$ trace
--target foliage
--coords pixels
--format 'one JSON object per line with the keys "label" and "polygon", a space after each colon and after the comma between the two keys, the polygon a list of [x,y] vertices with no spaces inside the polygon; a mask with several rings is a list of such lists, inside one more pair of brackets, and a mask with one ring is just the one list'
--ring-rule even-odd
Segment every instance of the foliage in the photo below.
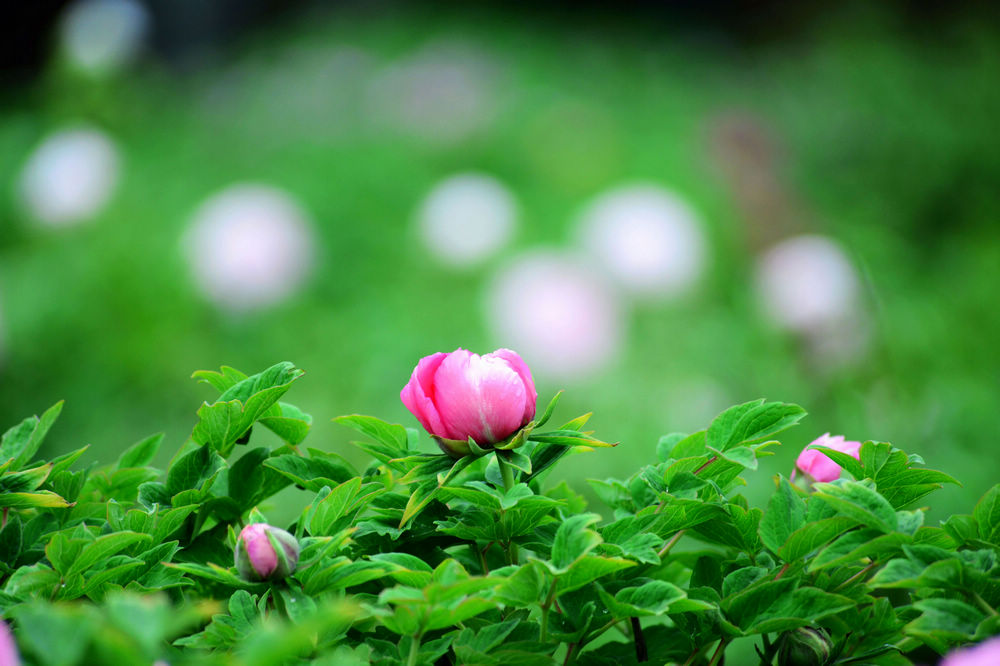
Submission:
{"label": "foliage", "polygon": [[[86,447],[44,463],[34,455],[59,413],[61,404],[8,430],[0,444],[0,575],[0,612],[11,625],[26,663],[48,665],[121,663],[288,664],[718,664],[732,640],[753,640],[762,663],[771,663],[807,638],[829,664],[898,664],[1000,633],[1000,485],[990,490],[970,513],[928,526],[916,502],[952,479],[886,443],[865,442],[859,459],[826,451],[847,473],[837,482],[798,487],[779,474],[765,510],[751,507],[739,491],[782,432],[805,416],[795,405],[760,400],[729,408],[701,432],[665,435],[649,453],[650,462],[629,478],[592,481],[606,508],[594,514],[568,485],[549,480],[557,463],[568,451],[607,444],[585,431],[585,416],[543,433],[557,401],[506,446],[455,461],[446,455],[418,453],[417,431],[357,414],[336,419],[361,433],[360,447],[375,461],[358,471],[339,455],[303,447],[312,418],[281,399],[302,372],[283,362],[250,377],[231,368],[195,374],[221,394],[198,410],[198,423],[164,472],[149,467],[164,438],[156,435],[134,444],[113,465],[77,468]],[[281,582],[246,582],[233,567],[234,537],[244,523],[264,521],[261,503],[293,484],[306,496],[305,509],[287,529],[301,542],[298,570]],[[264,426],[284,441],[276,447],[255,445],[253,433]]]}

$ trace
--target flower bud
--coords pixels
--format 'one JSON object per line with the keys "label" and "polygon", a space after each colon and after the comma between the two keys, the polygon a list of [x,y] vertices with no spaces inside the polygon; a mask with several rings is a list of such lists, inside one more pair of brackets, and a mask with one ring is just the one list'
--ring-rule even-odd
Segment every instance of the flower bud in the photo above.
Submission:
{"label": "flower bud", "polygon": [[299,545],[295,537],[286,531],[263,523],[252,523],[243,528],[238,538],[235,550],[235,565],[240,575],[247,581],[279,580],[294,572],[299,558]]}
{"label": "flower bud", "polygon": [[[827,433],[810,443],[801,453],[796,461],[796,469],[808,475],[813,481],[822,482],[832,482],[840,477],[843,468],[822,452],[811,447],[820,446],[839,451],[859,459],[861,443],[854,441],[845,441],[844,436],[832,436]],[[792,478],[794,481],[795,473],[793,470]]]}
{"label": "flower bud", "polygon": [[949,653],[941,663],[941,666],[994,666],[1000,663],[1000,636],[986,641],[975,646],[956,650]]}
{"label": "flower bud", "polygon": [[803,627],[785,633],[782,637],[778,655],[778,662],[784,666],[824,666],[827,662],[831,655],[832,648],[830,636],[824,628]]}
{"label": "flower bud", "polygon": [[443,451],[456,459],[470,454],[469,438],[482,448],[487,448],[510,437],[530,421],[535,415],[537,395],[530,370],[517,353],[503,348],[482,357],[461,348],[451,353],[436,353],[421,359],[400,395],[403,403],[429,433],[434,436]]}
{"label": "flower bud", "polygon": [[0,666],[20,666],[21,662],[15,641],[6,622],[0,619]]}

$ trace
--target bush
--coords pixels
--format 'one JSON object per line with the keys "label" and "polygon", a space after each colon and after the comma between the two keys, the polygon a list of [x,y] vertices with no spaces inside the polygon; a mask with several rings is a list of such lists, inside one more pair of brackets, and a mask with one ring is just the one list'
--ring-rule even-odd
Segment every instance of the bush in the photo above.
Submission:
{"label": "bush", "polygon": [[[649,453],[650,462],[628,479],[591,482],[606,515],[589,512],[585,498],[550,476],[567,452],[611,445],[584,431],[587,415],[546,431],[558,399],[514,436],[462,458],[418,452],[418,431],[356,414],[336,419],[364,436],[357,445],[376,459],[360,473],[338,454],[303,447],[312,418],[281,399],[302,371],[285,362],[249,377],[231,368],[194,374],[221,393],[215,402],[202,404],[194,430],[164,472],[150,467],[163,439],[154,435],[125,450],[114,464],[73,470],[86,447],[45,462],[32,461],[62,404],[9,429],[0,444],[2,527],[0,534],[1,612],[11,626],[24,663],[39,664],[565,664],[720,664],[731,642],[748,638],[766,664],[902,664],[1000,633],[996,608],[1000,602],[1000,485],[991,489],[970,514],[953,516],[938,526],[927,526],[916,502],[952,479],[886,443],[865,442],[858,458],[823,449],[847,474],[830,483],[791,482],[779,475],[765,510],[751,507],[738,491],[781,432],[805,416],[798,406],[760,400],[730,408],[697,433],[665,435]],[[247,530],[240,571],[233,565],[237,535],[247,524],[268,522],[258,506],[292,484],[308,495],[308,504],[287,530],[298,542],[296,571],[293,544],[280,529]],[[253,446],[254,431],[266,427],[283,440],[279,447]]]}

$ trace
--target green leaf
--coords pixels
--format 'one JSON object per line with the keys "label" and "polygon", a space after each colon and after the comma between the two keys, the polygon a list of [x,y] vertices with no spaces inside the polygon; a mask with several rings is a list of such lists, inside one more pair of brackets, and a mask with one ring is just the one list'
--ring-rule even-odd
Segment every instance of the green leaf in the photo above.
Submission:
{"label": "green leaf", "polygon": [[290,445],[295,446],[301,443],[309,433],[312,423],[312,416],[305,413],[295,406],[288,403],[279,402],[276,407],[277,415],[262,416],[258,421],[273,432]]}
{"label": "green leaf", "polygon": [[857,520],[847,516],[837,516],[805,524],[789,535],[777,553],[781,559],[787,562],[793,562],[810,554],[857,525]]}
{"label": "green leaf", "polygon": [[0,494],[0,507],[7,508],[60,508],[70,506],[70,503],[58,495],[50,491],[43,490],[32,493],[23,493],[13,492]]}
{"label": "green leaf", "polygon": [[706,443],[709,448],[720,451],[726,451],[742,444],[751,444],[769,439],[778,433],[794,425],[807,413],[797,405],[774,402],[766,403],[762,400],[757,400],[729,408],[714,419],[707,432]]}
{"label": "green leaf", "polygon": [[124,451],[118,458],[117,467],[119,469],[138,467],[142,467],[150,464],[157,453],[164,438],[164,433],[159,433],[148,437],[134,444]]}
{"label": "green leaf", "polygon": [[923,639],[937,649],[942,648],[948,643],[969,640],[975,635],[978,626],[986,616],[982,611],[964,602],[955,599],[934,598],[915,601],[912,605],[922,614],[904,627],[904,633]]}
{"label": "green leaf", "polygon": [[550,401],[540,417],[535,420],[534,428],[537,428],[543,426],[550,419],[563,392],[560,389],[553,397]]}
{"label": "green leaf", "polygon": [[336,422],[354,429],[382,444],[391,447],[400,453],[405,453],[408,449],[408,440],[406,430],[403,426],[396,424],[390,424],[373,417],[363,415],[354,414],[336,417],[332,420]]}
{"label": "green leaf", "polygon": [[844,534],[822,550],[817,555],[809,564],[809,570],[813,571],[823,568],[844,564],[874,555],[889,555],[909,540],[908,536],[899,533],[885,534],[873,529],[865,529],[848,532]]}
{"label": "green leaf", "polygon": [[761,542],[773,552],[777,554],[793,533],[804,525],[805,504],[785,478],[779,475],[778,480],[778,488],[769,501],[767,509],[760,523],[759,534]]}
{"label": "green leaf", "polygon": [[201,489],[208,481],[212,480],[225,465],[225,461],[208,443],[186,454],[176,461],[170,468],[167,475],[166,488],[168,495],[173,496],[184,490],[191,489]]}
{"label": "green leaf", "polygon": [[890,503],[870,486],[870,482],[842,481],[836,484],[826,483],[814,483],[815,496],[819,497],[843,514],[856,520],[861,523],[886,533],[894,532],[898,526],[896,511]]}
{"label": "green leaf", "polygon": [[281,362],[262,372],[237,382],[224,391],[215,403],[204,403],[198,411],[200,419],[192,433],[192,439],[200,444],[207,444],[224,456],[228,456],[236,442],[246,435],[256,420],[264,416],[274,416],[269,411],[289,388],[291,383],[304,373],[289,362]]}
{"label": "green leaf", "polygon": [[790,579],[781,579],[758,584],[723,601],[722,608],[731,622],[741,629],[745,635],[783,631],[810,624],[822,618],[843,611],[856,605],[851,599],[810,587],[795,588],[797,581]]}
{"label": "green leaf", "polygon": [[0,465],[12,459],[10,470],[18,470],[32,459],[40,447],[47,433],[61,412],[64,404],[61,400],[44,412],[41,417],[33,416],[26,419],[6,432],[0,440]]}
{"label": "green leaf", "polygon": [[635,562],[618,558],[601,557],[588,555],[584,555],[570,564],[568,570],[558,576],[557,589],[557,594],[561,595],[583,587],[601,578],[626,568],[636,566]]}
{"label": "green leaf", "polygon": [[60,666],[80,663],[97,627],[92,613],[85,606],[71,605],[56,606],[39,602],[29,604],[18,606],[13,612],[19,628],[19,643],[40,659],[41,663],[54,666]]}
{"label": "green leaf", "polygon": [[277,493],[291,483],[291,479],[265,463],[269,461],[270,451],[264,447],[258,447],[247,452],[232,464],[227,474],[229,495],[236,503],[242,511],[246,511]]}
{"label": "green leaf", "polygon": [[529,440],[537,442],[545,443],[563,446],[583,446],[601,448],[615,447],[618,443],[608,443],[593,437],[585,433],[569,429],[564,429],[540,433],[532,432],[529,436]]}
{"label": "green leaf", "polygon": [[99,562],[136,544],[153,541],[149,535],[133,532],[123,531],[102,536],[83,548],[79,555],[65,573],[64,577],[68,578],[76,574],[84,572]]}
{"label": "green leaf", "polygon": [[976,505],[973,514],[978,528],[979,538],[991,544],[1000,545],[1000,483],[986,492]]}
{"label": "green leaf", "polygon": [[629,617],[656,616],[666,613],[672,604],[686,597],[684,591],[669,582],[657,580],[648,580],[639,585],[626,587],[620,590],[612,596],[599,586],[597,588],[599,594],[612,617],[622,619]]}
{"label": "green leaf", "polygon": [[848,471],[857,481],[867,477],[866,476],[860,461],[856,458],[846,453],[826,447],[820,446],[810,446],[809,448],[817,450],[821,452],[842,468]]}
{"label": "green leaf", "polygon": [[596,514],[586,513],[568,517],[559,527],[556,533],[551,552],[551,569],[557,574],[565,572],[573,562],[581,558],[599,545],[602,541],[601,536],[588,527],[598,522],[601,518]]}

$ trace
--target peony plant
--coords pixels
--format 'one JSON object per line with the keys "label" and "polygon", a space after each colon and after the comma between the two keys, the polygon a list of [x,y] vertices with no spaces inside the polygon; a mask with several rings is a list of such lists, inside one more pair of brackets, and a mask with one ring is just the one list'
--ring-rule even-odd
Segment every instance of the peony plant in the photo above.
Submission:
{"label": "peony plant", "polygon": [[[923,498],[954,479],[887,443],[822,436],[798,457],[795,470],[807,483],[762,475],[757,466],[806,414],[796,405],[758,400],[730,407],[697,432],[667,434],[654,443],[626,443],[644,462],[630,477],[591,480],[587,497],[557,477],[567,453],[613,446],[586,430],[586,415],[546,429],[557,410],[558,394],[538,415],[531,371],[517,353],[503,349],[480,356],[462,349],[421,358],[399,396],[432,441],[413,428],[354,413],[334,419],[360,435],[356,447],[371,460],[358,469],[340,452],[311,436],[312,417],[283,399],[303,371],[286,362],[249,376],[232,368],[194,373],[214,394],[198,408],[195,426],[169,459],[160,455],[163,434],[142,439],[105,465],[83,464],[86,446],[43,461],[37,456],[62,404],[9,428],[0,442],[0,664],[57,665],[87,664],[352,665],[719,665],[763,664],[801,666],[993,663],[1000,627],[1000,484],[989,490],[970,512],[930,525]],[[746,483],[774,488],[764,505],[754,507],[740,491]]]}

